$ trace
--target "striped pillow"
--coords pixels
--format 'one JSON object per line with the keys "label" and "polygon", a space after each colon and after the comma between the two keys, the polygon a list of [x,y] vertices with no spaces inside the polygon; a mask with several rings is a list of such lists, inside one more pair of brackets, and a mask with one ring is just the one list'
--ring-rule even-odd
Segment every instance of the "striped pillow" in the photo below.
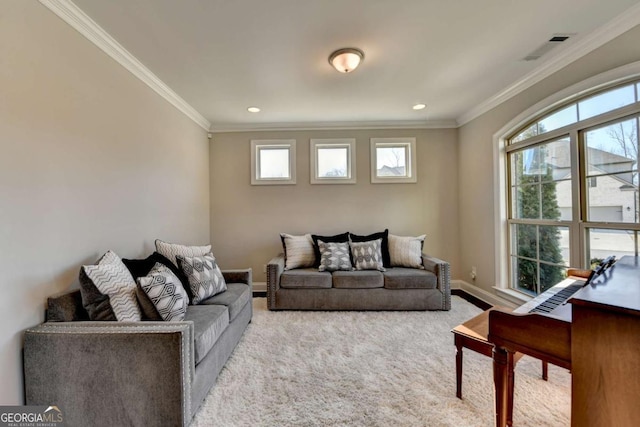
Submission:
{"label": "striped pillow", "polygon": [[108,251],[101,257],[96,265],[82,265],[80,273],[80,282],[83,304],[92,320],[141,321],[141,312],[136,297],[136,283],[119,256],[112,251]]}
{"label": "striped pillow", "polygon": [[426,235],[416,236],[418,237],[404,236],[389,235],[388,239],[391,267],[406,267],[423,269],[422,258],[422,249]]}
{"label": "striped pillow", "polygon": [[315,256],[313,244],[313,241],[310,234],[307,234],[299,236],[290,235],[285,233],[280,234],[285,254],[285,270],[289,270],[299,268],[303,268],[312,267],[315,262]]}

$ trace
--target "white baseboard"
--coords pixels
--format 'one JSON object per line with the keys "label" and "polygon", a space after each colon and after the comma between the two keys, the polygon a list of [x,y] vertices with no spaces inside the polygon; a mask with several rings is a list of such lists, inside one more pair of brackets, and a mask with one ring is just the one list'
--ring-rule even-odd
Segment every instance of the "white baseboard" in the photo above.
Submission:
{"label": "white baseboard", "polygon": [[484,290],[476,286],[466,282],[462,280],[451,280],[451,288],[461,290],[489,304],[502,306],[511,308],[515,308],[519,305],[507,300],[502,298],[490,292]]}
{"label": "white baseboard", "polygon": [[254,293],[255,292],[266,292],[267,289],[266,282],[253,282],[252,284]]}

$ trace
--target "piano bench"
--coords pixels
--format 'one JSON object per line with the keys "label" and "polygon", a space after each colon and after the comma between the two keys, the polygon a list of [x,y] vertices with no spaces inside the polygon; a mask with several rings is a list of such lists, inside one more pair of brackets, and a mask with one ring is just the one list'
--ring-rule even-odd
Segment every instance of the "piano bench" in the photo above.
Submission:
{"label": "piano bench", "polygon": [[[503,311],[508,311],[509,309],[502,307],[495,307],[481,313],[473,318],[455,327],[452,331],[454,335],[454,343],[456,347],[456,396],[462,400],[462,372],[463,348],[467,348],[488,357],[492,357],[493,345],[487,340],[488,330],[489,312],[494,309],[498,308]],[[542,379],[547,380],[548,376],[548,369],[547,362],[542,361]],[[514,365],[524,354],[516,352],[514,355]],[[510,393],[513,393],[513,382],[510,385]]]}

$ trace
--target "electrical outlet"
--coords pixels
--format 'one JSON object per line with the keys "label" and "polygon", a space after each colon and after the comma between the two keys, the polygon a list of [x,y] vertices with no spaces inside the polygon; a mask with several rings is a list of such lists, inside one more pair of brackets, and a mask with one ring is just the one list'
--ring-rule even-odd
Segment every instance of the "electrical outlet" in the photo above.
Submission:
{"label": "electrical outlet", "polygon": [[263,266],[263,273],[266,273],[267,271],[267,267],[265,263]]}
{"label": "electrical outlet", "polygon": [[471,280],[475,280],[477,276],[476,266],[472,266],[470,274],[470,277],[473,279]]}

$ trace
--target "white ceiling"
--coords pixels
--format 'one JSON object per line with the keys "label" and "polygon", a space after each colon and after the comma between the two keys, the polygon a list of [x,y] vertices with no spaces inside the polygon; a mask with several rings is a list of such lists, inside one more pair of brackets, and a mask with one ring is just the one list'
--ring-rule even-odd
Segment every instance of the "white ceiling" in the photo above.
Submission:
{"label": "white ceiling", "polygon": [[[576,59],[629,27],[629,15],[637,21],[640,9],[638,0],[481,0],[73,0],[76,5],[174,92],[211,123],[211,131],[277,128],[415,126],[454,126],[467,121],[497,100],[533,83],[547,72]],[[341,74],[329,66],[327,59],[331,51],[344,47],[356,47],[365,51],[365,61],[352,74]],[[576,33],[569,40],[538,60],[528,62],[521,59],[558,33]],[[416,112],[410,107],[418,102],[428,104],[426,109]],[[256,114],[247,112],[248,106],[258,106],[263,110]]]}

